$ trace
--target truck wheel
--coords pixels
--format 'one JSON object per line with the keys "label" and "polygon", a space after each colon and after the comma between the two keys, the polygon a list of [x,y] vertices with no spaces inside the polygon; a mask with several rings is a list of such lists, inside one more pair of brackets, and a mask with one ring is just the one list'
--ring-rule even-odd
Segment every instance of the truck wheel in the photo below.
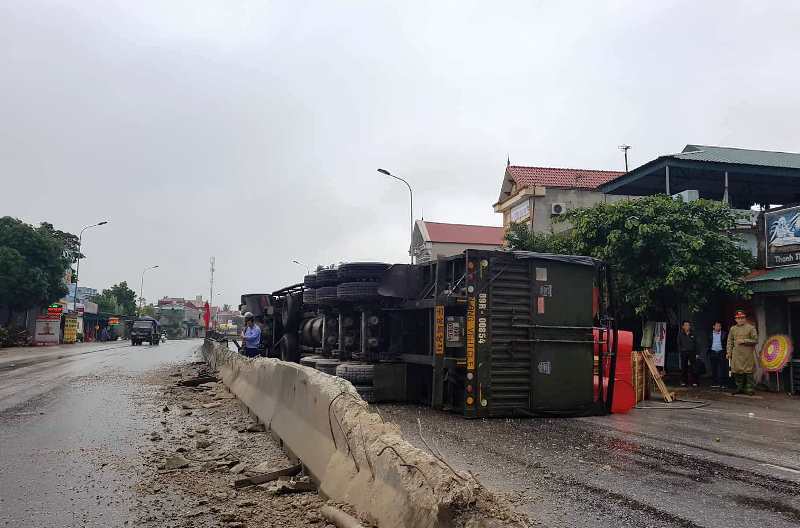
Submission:
{"label": "truck wheel", "polygon": [[378,291],[379,282],[348,282],[340,284],[337,288],[337,296],[339,300],[346,301],[351,301],[374,300],[379,298]]}
{"label": "truck wheel", "polygon": [[375,396],[375,388],[372,386],[367,386],[355,385],[356,390],[363,400],[369,403],[373,403],[376,401]]}
{"label": "truck wheel", "polygon": [[155,341],[151,341],[151,345],[159,346],[158,345],[160,344],[160,340],[158,339],[153,340]]}
{"label": "truck wheel", "polygon": [[368,386],[372,385],[374,377],[374,365],[361,363],[346,362],[338,365],[336,369],[336,375],[351,382],[353,385],[360,386]]}
{"label": "truck wheel", "polygon": [[312,288],[313,289],[305,289],[303,292],[303,303],[307,305],[313,305],[317,304],[316,290]]}
{"label": "truck wheel", "polygon": [[325,358],[317,360],[315,367],[318,371],[335,376],[336,374],[336,369],[340,363],[340,361],[335,359],[330,359]]}
{"label": "truck wheel", "polygon": [[280,356],[281,360],[289,362],[298,362],[300,358],[297,337],[296,335],[290,333],[285,335],[278,341],[278,348],[280,352]]}
{"label": "truck wheel", "polygon": [[287,330],[296,330],[299,319],[301,303],[297,293],[286,296],[285,303],[281,315],[283,327]]}
{"label": "truck wheel", "polygon": [[365,280],[378,280],[382,279],[386,271],[390,266],[389,264],[377,262],[354,262],[350,263],[341,264],[338,270],[338,277],[341,283]]}
{"label": "truck wheel", "polygon": [[339,283],[338,274],[338,270],[334,269],[324,269],[318,271],[316,275],[316,279],[315,284],[316,287],[329,286],[334,286]]}
{"label": "truck wheel", "polygon": [[304,275],[304,287],[307,289],[312,289],[316,287],[316,275],[314,274]]}
{"label": "truck wheel", "polygon": [[321,287],[316,290],[316,299],[318,304],[323,305],[329,305],[333,304],[338,300],[337,286],[327,286],[325,287]]}

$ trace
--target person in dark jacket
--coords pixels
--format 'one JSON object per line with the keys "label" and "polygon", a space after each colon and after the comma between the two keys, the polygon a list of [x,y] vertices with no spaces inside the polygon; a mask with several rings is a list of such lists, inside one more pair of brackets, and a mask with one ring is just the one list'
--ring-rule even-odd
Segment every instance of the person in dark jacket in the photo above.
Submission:
{"label": "person in dark jacket", "polygon": [[727,332],[723,330],[721,321],[715,321],[708,338],[709,348],[708,353],[712,379],[712,388],[718,388],[728,383],[728,372],[726,355],[727,341]]}
{"label": "person in dark jacket", "polygon": [[697,354],[697,342],[689,321],[682,321],[681,330],[678,335],[678,350],[680,355],[682,371],[681,385],[685,386],[690,383],[695,387],[697,386],[697,376],[696,372]]}

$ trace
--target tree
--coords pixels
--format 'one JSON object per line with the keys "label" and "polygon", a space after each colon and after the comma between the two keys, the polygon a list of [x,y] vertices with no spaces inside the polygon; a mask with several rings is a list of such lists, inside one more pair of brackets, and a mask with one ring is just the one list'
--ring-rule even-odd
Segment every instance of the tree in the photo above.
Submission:
{"label": "tree", "polygon": [[155,317],[155,308],[153,304],[148,304],[142,308],[140,315],[143,316]]}
{"label": "tree", "polygon": [[115,297],[119,306],[122,311],[122,315],[134,315],[136,312],[136,303],[137,295],[133,290],[129,288],[126,281],[113,285],[110,289],[111,294]]}
{"label": "tree", "polygon": [[737,213],[721,202],[702,200],[687,203],[662,195],[602,204],[590,208],[573,210],[557,220],[572,223],[572,229],[567,234],[526,236],[524,230],[509,230],[508,242],[514,249],[565,249],[567,253],[588,255],[606,261],[613,273],[618,302],[628,314],[651,318],[668,316],[672,320],[676,319],[675,308],[685,305],[691,313],[698,311],[716,294],[747,297],[751,294],[743,280],[754,263],[750,253],[739,246],[734,230]]}
{"label": "tree", "polygon": [[[79,250],[80,241],[78,236],[71,233],[56,230],[52,224],[43,221],[36,230],[62,242],[63,250],[63,257],[70,267],[77,262],[78,258],[86,258]],[[72,283],[76,282],[77,276],[74,269],[72,270]]]}
{"label": "tree", "polygon": [[572,255],[577,254],[575,248],[575,242],[571,232],[567,231],[556,234],[536,233],[529,230],[526,224],[511,224],[505,235],[506,241],[511,248],[542,253],[546,253]]}
{"label": "tree", "polygon": [[126,281],[122,281],[108,289],[104,289],[100,294],[93,297],[92,301],[98,304],[99,310],[106,313],[111,313],[119,315],[134,315],[136,312],[136,295],[134,291],[129,288]]}
{"label": "tree", "polygon": [[[9,307],[11,311],[49,304],[66,295],[65,273],[70,265],[63,238],[55,235],[53,229],[36,228],[17,219],[7,216],[0,218],[0,303]],[[70,234],[58,232],[65,236]]]}
{"label": "tree", "polygon": [[92,302],[95,302],[98,306],[98,311],[102,313],[113,314],[117,315],[121,314],[121,310],[116,298],[108,289],[104,289],[101,294],[96,295],[91,298]]}

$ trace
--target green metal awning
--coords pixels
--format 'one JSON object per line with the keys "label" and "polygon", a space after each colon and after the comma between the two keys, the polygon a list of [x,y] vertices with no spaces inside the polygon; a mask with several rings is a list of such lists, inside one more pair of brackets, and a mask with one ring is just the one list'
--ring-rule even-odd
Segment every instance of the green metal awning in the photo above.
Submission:
{"label": "green metal awning", "polygon": [[789,266],[787,267],[775,268],[759,274],[754,274],[747,278],[746,281],[754,293],[772,293],[796,291],[800,291],[800,266]]}

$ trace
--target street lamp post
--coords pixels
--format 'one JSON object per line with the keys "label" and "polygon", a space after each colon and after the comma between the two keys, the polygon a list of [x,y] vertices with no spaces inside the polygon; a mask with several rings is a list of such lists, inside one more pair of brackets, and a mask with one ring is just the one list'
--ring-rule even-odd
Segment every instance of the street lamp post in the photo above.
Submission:
{"label": "street lamp post", "polygon": [[307,265],[303,263],[298,260],[295,259],[291,261],[300,266],[302,266],[306,268],[307,275],[308,274],[310,274],[310,269]]}
{"label": "street lamp post", "polygon": [[77,311],[76,310],[77,296],[79,276],[80,257],[81,253],[82,239],[82,235],[84,231],[90,228],[104,225],[108,223],[107,221],[101,221],[101,222],[83,227],[80,232],[79,237],[79,244],[78,248],[77,259],[75,283],[75,288],[73,300],[73,312]]}
{"label": "street lamp post", "polygon": [[414,261],[413,258],[413,238],[414,228],[413,205],[413,193],[412,189],[410,185],[406,180],[391,173],[385,169],[380,168],[376,170],[379,171],[378,172],[391,177],[404,183],[407,187],[409,191],[410,201],[410,214],[411,234],[411,238],[409,246],[409,252],[412,265]]}
{"label": "street lamp post", "polygon": [[141,278],[140,289],[139,315],[140,317],[143,309],[143,288],[144,276],[146,271],[160,267],[159,265],[155,265],[146,268],[142,271]]}

